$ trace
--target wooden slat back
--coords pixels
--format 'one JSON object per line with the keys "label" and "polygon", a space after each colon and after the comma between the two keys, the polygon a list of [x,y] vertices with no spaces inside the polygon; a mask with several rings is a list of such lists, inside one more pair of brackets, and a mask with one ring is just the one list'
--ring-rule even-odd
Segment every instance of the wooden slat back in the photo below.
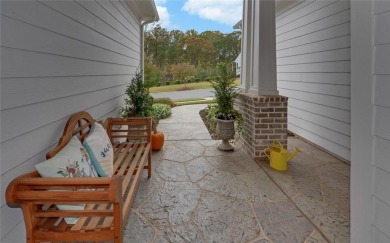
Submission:
{"label": "wooden slat back", "polygon": [[[149,117],[142,118],[108,118],[104,123],[106,127],[108,136],[110,137],[112,143],[114,144],[115,140],[119,138],[125,138],[131,141],[139,142],[143,141],[150,142],[151,140],[152,119]],[[127,126],[127,129],[121,131],[118,127],[121,126]]]}
{"label": "wooden slat back", "polygon": [[95,122],[95,121],[90,114],[84,111],[79,111],[81,112],[74,113],[68,120],[64,129],[62,137],[60,138],[58,143],[57,146],[46,154],[46,158],[49,159],[56,155],[71,139],[74,135],[77,135],[80,139],[82,142],[84,139],[88,134],[92,126]]}

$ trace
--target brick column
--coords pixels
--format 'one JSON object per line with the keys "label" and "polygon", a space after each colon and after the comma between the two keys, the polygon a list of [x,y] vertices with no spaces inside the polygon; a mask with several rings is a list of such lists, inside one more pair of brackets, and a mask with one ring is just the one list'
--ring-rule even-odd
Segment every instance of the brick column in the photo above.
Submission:
{"label": "brick column", "polygon": [[236,99],[236,106],[243,116],[244,124],[242,133],[240,138],[240,142],[247,153],[254,159],[257,161],[269,160],[263,153],[263,150],[271,144],[273,140],[277,140],[281,142],[284,147],[287,147],[287,102],[288,98],[280,95],[264,96],[260,96],[249,93],[240,93]]}

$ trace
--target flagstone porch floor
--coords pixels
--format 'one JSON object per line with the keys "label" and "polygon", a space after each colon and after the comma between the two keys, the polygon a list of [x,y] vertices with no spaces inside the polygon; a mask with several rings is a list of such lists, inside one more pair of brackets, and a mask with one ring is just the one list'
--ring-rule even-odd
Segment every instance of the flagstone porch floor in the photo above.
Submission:
{"label": "flagstone porch floor", "polygon": [[166,140],[163,150],[153,154],[153,174],[151,179],[147,179],[146,173],[143,174],[131,214],[125,228],[124,242],[252,242],[260,243],[275,242],[349,242],[350,211],[349,206],[349,166],[329,155],[297,138],[291,138],[288,142],[289,147],[298,147],[303,151],[290,161],[288,172],[279,172],[271,169],[267,163],[260,163],[261,167],[246,154],[237,143],[235,152],[221,152],[216,147],[216,141],[212,140],[198,113],[205,105],[175,107],[171,118],[160,121],[159,129],[165,132]]}

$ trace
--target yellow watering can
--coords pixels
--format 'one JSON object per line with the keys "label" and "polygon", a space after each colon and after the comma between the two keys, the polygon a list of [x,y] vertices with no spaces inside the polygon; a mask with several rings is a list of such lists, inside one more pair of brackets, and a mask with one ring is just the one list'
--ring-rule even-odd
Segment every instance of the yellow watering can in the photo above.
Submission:
{"label": "yellow watering can", "polygon": [[[278,141],[273,141],[272,145],[264,150],[264,154],[270,159],[270,166],[274,169],[283,171],[287,170],[287,162],[292,158],[299,152],[301,152],[296,146],[294,152],[288,154],[287,150],[283,148],[282,144]],[[269,155],[268,156],[267,151],[269,151]]]}

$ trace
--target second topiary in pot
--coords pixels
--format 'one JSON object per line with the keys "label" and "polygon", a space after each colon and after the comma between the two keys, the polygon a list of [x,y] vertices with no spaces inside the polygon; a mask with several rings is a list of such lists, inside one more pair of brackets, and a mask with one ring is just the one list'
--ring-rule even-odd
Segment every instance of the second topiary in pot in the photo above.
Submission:
{"label": "second topiary in pot", "polygon": [[218,136],[222,139],[222,143],[218,145],[218,149],[226,151],[234,150],[234,147],[228,141],[235,138],[235,128],[234,124],[237,119],[242,121],[241,115],[238,111],[234,109],[234,101],[238,94],[237,88],[235,84],[233,75],[229,71],[228,66],[224,63],[219,63],[218,66],[218,76],[215,80],[211,81],[212,86],[214,89],[215,96],[215,100],[217,105],[217,111],[215,112],[215,116],[217,120],[217,124],[216,129]]}

